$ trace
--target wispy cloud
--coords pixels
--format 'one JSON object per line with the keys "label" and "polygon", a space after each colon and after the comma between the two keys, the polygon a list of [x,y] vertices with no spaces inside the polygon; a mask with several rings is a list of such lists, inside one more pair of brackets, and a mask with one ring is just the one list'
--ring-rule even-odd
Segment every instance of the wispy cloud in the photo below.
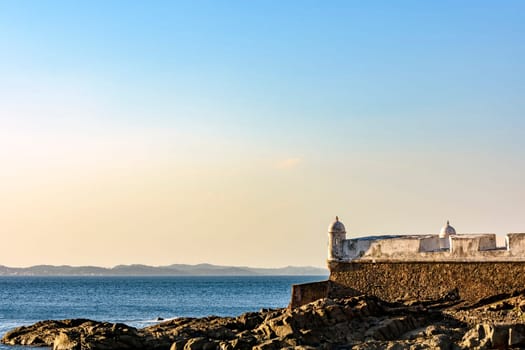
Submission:
{"label": "wispy cloud", "polygon": [[302,163],[302,159],[298,157],[291,157],[278,161],[275,165],[275,167],[279,169],[291,169],[295,168]]}

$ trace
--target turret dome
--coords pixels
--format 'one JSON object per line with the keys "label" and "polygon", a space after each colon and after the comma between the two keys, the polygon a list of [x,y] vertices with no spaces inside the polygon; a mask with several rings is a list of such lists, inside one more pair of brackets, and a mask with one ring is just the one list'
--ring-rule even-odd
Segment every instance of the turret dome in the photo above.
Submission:
{"label": "turret dome", "polygon": [[346,233],[345,227],[343,223],[340,221],[339,220],[339,219],[336,215],[335,221],[329,226],[328,231],[330,233]]}
{"label": "turret dome", "polygon": [[449,221],[447,221],[446,225],[442,227],[442,228],[439,234],[439,238],[448,238],[448,236],[452,235],[456,235],[456,230],[451,226],[450,225]]}

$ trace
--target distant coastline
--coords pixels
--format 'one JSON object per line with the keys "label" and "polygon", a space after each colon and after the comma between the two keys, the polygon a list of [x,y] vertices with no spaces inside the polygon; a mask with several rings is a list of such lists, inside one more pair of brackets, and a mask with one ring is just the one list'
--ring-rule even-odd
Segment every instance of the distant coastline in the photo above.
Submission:
{"label": "distant coastline", "polygon": [[208,264],[186,265],[188,264],[175,264],[164,266],[152,266],[137,264],[130,265],[120,265],[110,268],[91,266],[74,266],[62,265],[58,266],[50,265],[39,265],[21,268],[9,267],[0,265],[0,276],[242,276],[301,275],[328,275],[328,270],[322,268],[306,266],[290,266],[279,268],[257,268],[241,266],[224,266]]}

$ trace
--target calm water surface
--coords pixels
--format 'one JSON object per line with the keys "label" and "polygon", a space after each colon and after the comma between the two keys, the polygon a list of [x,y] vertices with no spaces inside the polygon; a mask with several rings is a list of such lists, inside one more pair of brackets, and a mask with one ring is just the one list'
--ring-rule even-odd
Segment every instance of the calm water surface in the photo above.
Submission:
{"label": "calm water surface", "polygon": [[[135,327],[142,327],[154,324],[157,317],[170,318],[186,316],[200,317],[209,315],[234,316],[245,312],[268,308],[284,307],[289,303],[292,284],[323,280],[326,276],[238,276],[234,277],[0,277],[0,338],[8,329],[48,319],[87,318],[101,321],[122,322]],[[2,350],[15,348],[0,345]]]}

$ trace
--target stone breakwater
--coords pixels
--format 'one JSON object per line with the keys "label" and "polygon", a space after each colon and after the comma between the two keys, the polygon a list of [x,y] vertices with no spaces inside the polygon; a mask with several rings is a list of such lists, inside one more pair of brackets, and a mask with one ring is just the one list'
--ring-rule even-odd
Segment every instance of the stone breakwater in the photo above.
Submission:
{"label": "stone breakwater", "polygon": [[174,350],[253,349],[265,350],[280,349],[485,349],[525,348],[525,293],[494,296],[471,303],[459,300],[454,294],[437,301],[413,301],[401,303],[390,303],[373,296],[361,296],[339,299],[321,299],[299,307],[247,313],[237,317],[179,318],[141,329],[137,329],[125,325],[100,322],[84,319],[39,322],[30,326],[17,328],[5,334],[1,341],[6,344],[41,346],[51,347],[55,350],[89,349],[93,350],[128,349],[169,349]]}

